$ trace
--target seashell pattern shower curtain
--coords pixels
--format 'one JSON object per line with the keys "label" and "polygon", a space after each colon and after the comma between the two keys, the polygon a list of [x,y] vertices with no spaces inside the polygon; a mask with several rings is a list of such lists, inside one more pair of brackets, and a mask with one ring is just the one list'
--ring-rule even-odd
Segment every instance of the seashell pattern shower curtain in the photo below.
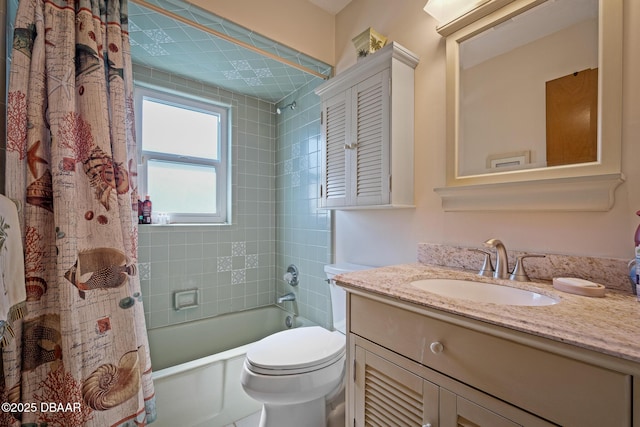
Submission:
{"label": "seashell pattern shower curtain", "polygon": [[13,427],[142,426],[155,420],[154,391],[137,267],[137,220],[136,155],[133,113],[133,90],[129,40],[127,30],[127,0],[20,0],[15,24],[7,105],[7,147],[6,194],[20,205],[25,258],[26,316],[15,324],[16,339],[2,349],[2,374],[0,378],[0,401],[12,404],[1,408],[0,425]]}

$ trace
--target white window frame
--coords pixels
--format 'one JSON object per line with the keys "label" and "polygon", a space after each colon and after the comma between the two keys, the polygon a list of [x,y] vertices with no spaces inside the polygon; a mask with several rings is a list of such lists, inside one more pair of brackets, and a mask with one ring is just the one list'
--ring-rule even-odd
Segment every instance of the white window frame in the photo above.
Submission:
{"label": "white window frame", "polygon": [[[230,130],[231,110],[229,106],[223,105],[197,97],[167,89],[153,88],[140,85],[136,85],[134,89],[134,102],[138,155],[138,185],[140,198],[147,194],[147,167],[150,160],[178,163],[186,165],[207,166],[213,167],[216,171],[217,186],[216,191],[217,199],[216,214],[209,214],[182,212],[166,212],[169,216],[171,224],[192,224],[196,223],[225,224],[231,224],[231,181],[230,176],[231,166],[230,157],[231,135]],[[150,99],[154,101],[174,106],[203,112],[216,114],[220,116],[219,129],[220,136],[219,143],[219,156],[216,160],[143,150],[142,143],[142,105],[144,99]]]}

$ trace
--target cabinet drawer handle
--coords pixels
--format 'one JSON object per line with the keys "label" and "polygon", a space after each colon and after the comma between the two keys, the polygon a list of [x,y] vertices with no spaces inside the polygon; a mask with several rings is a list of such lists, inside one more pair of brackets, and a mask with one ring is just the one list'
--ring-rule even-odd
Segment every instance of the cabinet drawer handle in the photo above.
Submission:
{"label": "cabinet drawer handle", "polygon": [[347,150],[352,150],[358,147],[358,143],[354,143],[352,144],[344,144],[344,149]]}
{"label": "cabinet drawer handle", "polygon": [[426,423],[428,424],[425,424],[421,427],[432,427],[432,424],[430,423]]}
{"label": "cabinet drawer handle", "polygon": [[433,354],[438,354],[442,352],[443,352],[444,348],[443,344],[437,341],[430,344],[430,349]]}

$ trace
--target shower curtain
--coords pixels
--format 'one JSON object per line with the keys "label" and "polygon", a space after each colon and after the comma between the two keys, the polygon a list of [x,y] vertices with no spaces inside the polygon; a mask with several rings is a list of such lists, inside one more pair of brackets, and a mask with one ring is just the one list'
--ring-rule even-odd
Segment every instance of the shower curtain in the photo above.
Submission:
{"label": "shower curtain", "polygon": [[2,349],[2,364],[0,425],[37,427],[114,426],[144,426],[155,419],[154,395],[147,337],[137,271],[137,221],[136,154],[133,113],[132,74],[127,23],[127,0],[20,0],[15,22],[7,110],[7,149],[6,194],[19,204],[25,255],[26,315],[13,326],[17,336]]}

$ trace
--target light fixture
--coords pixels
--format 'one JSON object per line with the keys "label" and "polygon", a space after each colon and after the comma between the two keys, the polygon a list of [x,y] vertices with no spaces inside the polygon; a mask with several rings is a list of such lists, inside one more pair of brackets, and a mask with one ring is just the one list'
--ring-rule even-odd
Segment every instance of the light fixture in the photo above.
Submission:
{"label": "light fixture", "polygon": [[441,24],[445,24],[450,22],[470,11],[489,0],[428,0],[423,10],[436,19]]}

